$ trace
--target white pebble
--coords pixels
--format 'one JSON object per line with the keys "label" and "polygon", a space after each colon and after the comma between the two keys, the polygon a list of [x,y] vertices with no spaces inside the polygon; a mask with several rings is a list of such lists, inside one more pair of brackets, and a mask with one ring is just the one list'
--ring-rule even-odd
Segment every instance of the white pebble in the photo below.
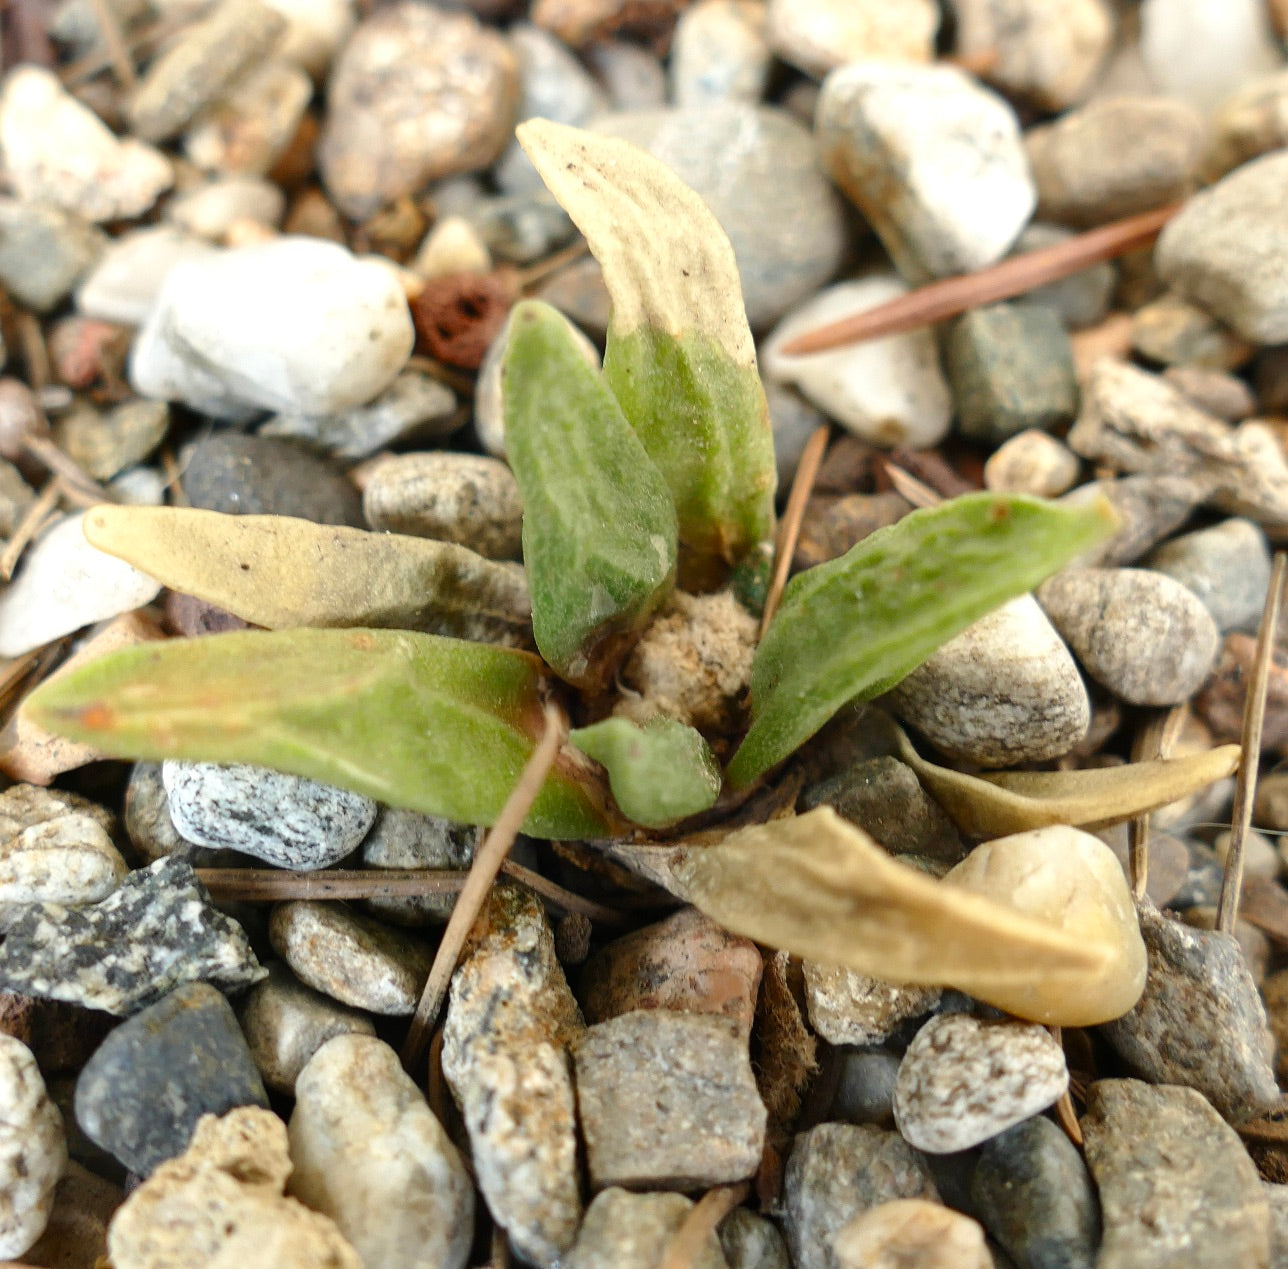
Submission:
{"label": "white pebble", "polygon": [[52,1208],[55,1188],[66,1165],[67,1153],[61,1116],[49,1097],[33,1054],[21,1041],[6,1035],[0,1035],[0,1257],[19,1258],[33,1246],[45,1229]]}

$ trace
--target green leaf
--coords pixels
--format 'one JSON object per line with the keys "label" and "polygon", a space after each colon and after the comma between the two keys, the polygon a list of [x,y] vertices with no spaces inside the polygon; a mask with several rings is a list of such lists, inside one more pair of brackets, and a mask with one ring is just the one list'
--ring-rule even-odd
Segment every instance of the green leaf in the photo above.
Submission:
{"label": "green leaf", "polygon": [[598,689],[608,684],[641,628],[671,590],[676,560],[676,517],[665,484],[598,373],[585,362],[567,320],[547,304],[527,300],[514,308],[502,371],[506,421],[506,448],[524,503],[523,550],[532,594],[534,635],[542,655],[561,677],[583,688]]}
{"label": "green leaf", "polygon": [[[277,632],[242,632],[133,647],[108,656],[43,684],[25,701],[23,712],[41,727],[119,757],[255,764],[333,784],[385,802],[466,823],[490,824],[500,811],[540,735],[544,678],[538,659],[520,651],[409,632],[303,629]],[[536,836],[586,837],[610,833],[614,825],[593,771],[579,754],[565,746],[523,827]]]}
{"label": "green leaf", "polygon": [[170,588],[206,600],[254,624],[272,629],[300,626],[339,627],[366,626],[408,628],[455,636],[515,638],[526,630],[531,610],[526,583],[518,565],[494,562],[456,544],[275,516],[238,516],[185,508],[102,505],[87,511],[83,529],[90,544],[137,567]]}
{"label": "green leaf", "polygon": [[1008,599],[1023,593],[1118,527],[1117,517],[1105,499],[1074,509],[1033,498],[982,493],[963,496],[933,508],[913,512],[895,524],[871,534],[843,556],[797,576],[785,590],[782,605],[757,651],[752,672],[753,726],[726,771],[732,786],[743,787],[793,752],[849,700],[871,698],[892,687],[946,641]]}
{"label": "green leaf", "polygon": [[661,828],[712,807],[722,789],[719,766],[706,740],[694,729],[674,719],[655,718],[642,727],[624,718],[614,717],[570,733],[570,743],[608,768],[610,787],[621,810],[630,820],[650,828]]}
{"label": "green leaf", "polygon": [[628,142],[537,119],[521,124],[516,135],[554,196],[581,230],[601,266],[613,306],[604,361],[605,376],[671,491],[679,520],[681,582],[689,589],[713,587],[753,547],[772,536],[776,472],[767,404],[757,372],[754,345],[746,319],[735,260],[729,240],[705,202],[660,161]]}

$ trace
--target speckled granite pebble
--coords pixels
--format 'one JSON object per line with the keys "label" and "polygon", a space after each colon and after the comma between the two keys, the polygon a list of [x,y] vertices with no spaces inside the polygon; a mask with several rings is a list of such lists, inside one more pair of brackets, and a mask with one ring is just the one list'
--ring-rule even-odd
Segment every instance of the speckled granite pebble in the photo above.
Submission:
{"label": "speckled granite pebble", "polygon": [[1086,1158],[1100,1195],[1105,1229],[1096,1269],[1174,1269],[1181,1264],[1210,1269],[1266,1269],[1269,1263],[1269,1209],[1257,1171],[1239,1138],[1197,1091],[1173,1086],[1154,1087],[1135,1080],[1103,1080],[1090,1084],[1082,1123]]}
{"label": "speckled granite pebble", "polygon": [[178,833],[201,847],[232,849],[279,867],[307,871],[333,866],[358,847],[376,818],[377,804],[369,798],[311,780],[254,766],[168,761],[161,768],[171,816]]}
{"label": "speckled granite pebble", "polygon": [[30,905],[8,923],[0,950],[0,988],[64,1001],[121,1015],[130,1014],[183,984],[197,980],[211,981],[229,992],[243,989],[265,977],[239,924],[214,909],[189,864],[168,857],[131,873],[105,901],[87,908],[70,908],[46,903]]}
{"label": "speckled granite pebble", "polygon": [[633,1188],[700,1189],[749,1178],[758,1167],[764,1143],[766,1112],[753,1079],[744,1029],[730,1019],[703,1014],[640,1010],[591,1026],[574,1046],[578,1106],[591,1184],[596,1189],[619,1184]]}
{"label": "speckled granite pebble", "polygon": [[192,864],[193,868],[230,865],[243,859],[233,852],[207,849],[190,842],[180,835],[170,816],[168,799],[162,777],[162,763],[139,762],[134,765],[125,791],[124,824],[130,843],[147,864],[172,855]]}
{"label": "speckled granite pebble", "polygon": [[283,963],[273,962],[268,967],[269,977],[250,990],[239,1004],[238,1017],[253,1059],[268,1090],[292,1095],[299,1072],[322,1045],[336,1036],[345,1034],[374,1035],[375,1027],[366,1013],[343,1005],[300,983]]}
{"label": "speckled granite pebble", "polygon": [[393,1049],[373,1036],[350,1035],[333,1037],[314,1054],[295,1083],[295,1106],[290,1118],[291,1192],[313,1209],[330,1217],[368,1265],[389,1269],[465,1269],[474,1230],[474,1189],[461,1157]]}
{"label": "speckled granite pebble", "polygon": [[294,900],[274,907],[268,929],[273,948],[303,983],[347,1005],[379,1014],[399,1016],[413,1014],[433,959],[429,945],[356,912],[344,904]]}
{"label": "speckled granite pebble", "polygon": [[36,1060],[25,1044],[6,1035],[0,1035],[0,1256],[11,1258],[23,1256],[44,1232],[54,1203],[55,1188],[68,1160],[61,1115],[50,1100]]}
{"label": "speckled granite pebble", "polygon": [[918,1148],[938,1154],[956,1152],[977,1145],[1054,1103],[1068,1086],[1068,1072],[1062,1050],[1046,1028],[1030,1024],[982,1021],[965,1014],[946,1014],[934,1018],[920,1030],[904,1056],[894,1090],[895,1121],[905,1138]]}
{"label": "speckled granite pebble", "polygon": [[931,1012],[941,995],[939,988],[890,984],[843,967],[829,966],[806,960],[802,962],[806,1004],[811,1025],[829,1043],[837,1045],[868,1045],[886,1042],[903,1021]]}
{"label": "speckled granite pebble", "polygon": [[1140,926],[1148,952],[1148,973],[1143,997],[1129,1013],[1103,1027],[1102,1033],[1136,1073],[1153,1082],[1186,1085],[1203,1093],[1221,1114],[1232,1121],[1252,1117],[1273,1105],[1279,1096],[1270,1059],[1272,1044],[1264,1007],[1234,936],[1191,928],[1146,903],[1140,906]]}
{"label": "speckled granite pebble", "polygon": [[[670,1242],[694,1206],[693,1201],[675,1193],[634,1193],[613,1186],[598,1194],[588,1208],[575,1243],[560,1262],[564,1269],[654,1269],[661,1264]],[[708,1234],[696,1255],[688,1262],[695,1269],[739,1269],[727,1263],[715,1234]]]}
{"label": "speckled granite pebble", "polygon": [[267,1096],[230,1004],[220,992],[204,983],[187,983],[116,1028],[90,1059],[77,1080],[75,1103],[77,1124],[92,1139],[136,1173],[147,1176],[159,1163],[183,1153],[202,1114],[221,1114],[240,1105],[267,1105]]}
{"label": "speckled granite pebble", "polygon": [[899,1134],[868,1125],[824,1123],[796,1136],[785,1170],[782,1194],[784,1228],[795,1269],[841,1269],[832,1246],[834,1237],[854,1216],[888,1201],[905,1198],[939,1199],[938,1193],[924,1159]]}

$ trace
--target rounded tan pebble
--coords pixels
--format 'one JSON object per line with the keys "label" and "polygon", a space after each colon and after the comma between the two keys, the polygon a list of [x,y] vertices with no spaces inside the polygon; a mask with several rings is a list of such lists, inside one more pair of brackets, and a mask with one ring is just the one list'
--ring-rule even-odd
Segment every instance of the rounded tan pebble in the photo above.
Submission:
{"label": "rounded tan pebble", "polygon": [[457,543],[491,559],[512,560],[520,557],[523,508],[517,483],[508,466],[495,458],[447,451],[402,454],[377,465],[364,492],[363,509],[371,528]]}
{"label": "rounded tan pebble", "polygon": [[886,1202],[855,1217],[837,1233],[833,1248],[838,1269],[992,1269],[993,1259],[987,1247],[983,1228],[974,1220],[942,1205],[917,1198]]}
{"label": "rounded tan pebble", "polygon": [[75,905],[96,902],[108,896],[124,878],[129,869],[104,828],[88,815],[73,812],[26,827],[0,846],[0,911],[17,903],[49,902]]}
{"label": "rounded tan pebble", "polygon": [[985,487],[992,491],[1022,493],[1042,497],[1055,497],[1072,488],[1077,479],[1081,460],[1066,446],[1050,434],[1034,429],[1027,429],[1004,442],[985,462],[983,474]]}

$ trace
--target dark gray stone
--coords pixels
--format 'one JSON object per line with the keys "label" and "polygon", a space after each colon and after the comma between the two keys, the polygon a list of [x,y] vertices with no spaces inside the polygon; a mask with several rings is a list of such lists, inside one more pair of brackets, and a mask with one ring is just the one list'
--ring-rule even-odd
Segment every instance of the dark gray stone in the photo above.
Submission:
{"label": "dark gray stone", "polygon": [[1025,304],[997,304],[970,312],[953,324],[945,341],[946,367],[954,394],[962,434],[994,446],[1025,429],[1051,430],[1072,420],[1078,403],[1070,341],[1058,316],[1050,308]]}
{"label": "dark gray stone", "polygon": [[1148,954],[1148,973],[1142,998],[1129,1013],[1101,1028],[1102,1034],[1137,1074],[1154,1083],[1184,1085],[1200,1091],[1222,1115],[1233,1122],[1254,1117],[1276,1103],[1279,1095],[1270,1059],[1273,1047],[1264,1006],[1235,937],[1182,924],[1145,902],[1139,908],[1140,926]]}
{"label": "dark gray stone", "polygon": [[289,441],[222,431],[202,439],[188,451],[182,482],[183,492],[192,506],[232,514],[270,514],[296,517],[320,523],[364,527],[360,495],[355,485],[308,449]]}
{"label": "dark gray stone", "polygon": [[268,1106],[267,1095],[231,1006],[220,992],[204,983],[187,983],[115,1029],[92,1056],[78,1079],[75,1096],[75,1119],[83,1131],[135,1173],[146,1176],[161,1163],[184,1152],[202,1114],[221,1115],[238,1106]]}
{"label": "dark gray stone", "polygon": [[915,854],[952,862],[960,860],[965,850],[959,833],[942,808],[925,792],[912,768],[893,757],[877,757],[862,761],[806,790],[801,809],[808,810],[824,804],[832,806],[838,815],[863,828],[892,853]]}
{"label": "dark gray stone", "polygon": [[831,1243],[841,1228],[854,1217],[875,1206],[895,1199],[918,1198],[934,1201],[940,1198],[925,1159],[897,1133],[868,1125],[826,1123],[797,1135],[786,1167],[783,1186],[784,1228],[795,1269],[840,1269]]}
{"label": "dark gray stone", "polygon": [[1135,1080],[1103,1080],[1089,1086],[1086,1115],[1081,1119],[1087,1163],[1100,1193],[1104,1234],[1096,1269],[1264,1269],[1269,1263],[1269,1209],[1257,1170],[1239,1138],[1197,1091],[1173,1086],[1154,1087]]}
{"label": "dark gray stone", "polygon": [[899,1055],[884,1049],[849,1049],[838,1051],[840,1069],[830,1115],[848,1122],[873,1124],[885,1128],[893,1128],[893,1099],[894,1087],[901,1059]]}
{"label": "dark gray stone", "polygon": [[971,1213],[1006,1250],[1019,1269],[1093,1269],[1100,1238],[1099,1204],[1087,1168],[1076,1147],[1053,1121],[1037,1116],[1001,1133],[981,1148],[970,1185]]}

